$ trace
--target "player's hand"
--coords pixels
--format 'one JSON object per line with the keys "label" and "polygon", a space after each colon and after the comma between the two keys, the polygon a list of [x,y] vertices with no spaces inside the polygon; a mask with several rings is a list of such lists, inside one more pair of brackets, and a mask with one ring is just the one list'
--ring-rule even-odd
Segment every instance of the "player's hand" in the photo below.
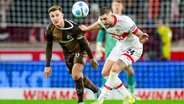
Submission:
{"label": "player's hand", "polygon": [[143,34],[139,36],[139,38],[140,42],[144,44],[144,43],[148,41],[149,35],[147,33],[143,33]]}
{"label": "player's hand", "polygon": [[98,68],[98,64],[96,60],[94,59],[96,58],[92,58],[91,60],[90,58],[90,63],[93,68],[96,69]]}
{"label": "player's hand", "polygon": [[47,77],[50,76],[52,73],[52,68],[50,67],[45,67],[43,74],[45,78],[49,78]]}
{"label": "player's hand", "polygon": [[105,50],[102,46],[102,42],[97,42],[96,45],[96,51],[95,56],[97,60],[101,60],[99,59],[103,56],[103,52],[105,52]]}
{"label": "player's hand", "polygon": [[88,27],[84,25],[80,25],[79,28],[83,31],[88,31]]}

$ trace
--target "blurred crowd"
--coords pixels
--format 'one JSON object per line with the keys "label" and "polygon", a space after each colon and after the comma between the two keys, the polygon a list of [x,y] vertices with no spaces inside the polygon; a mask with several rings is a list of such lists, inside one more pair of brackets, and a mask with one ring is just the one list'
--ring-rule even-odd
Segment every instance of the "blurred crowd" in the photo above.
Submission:
{"label": "blurred crowd", "polygon": [[[53,0],[52,2],[48,1],[40,2],[36,2],[36,4],[34,0],[27,2],[23,0],[0,0],[0,42],[28,42],[32,43],[39,42],[45,42],[45,35],[44,33],[46,25],[49,23],[47,12],[47,10],[50,6],[54,4],[61,5],[66,15],[65,17],[81,24],[85,24],[89,25],[96,21],[98,17],[98,11],[100,7],[106,6],[110,7],[111,3],[111,0],[82,0],[87,2],[90,8],[90,12],[88,16],[79,20],[74,17],[71,12],[72,11],[67,8],[71,8],[73,3],[78,0],[70,0],[70,2],[65,0]],[[168,48],[170,49],[171,43],[179,40],[184,39],[184,0],[124,0],[124,10],[123,14],[130,16],[142,30],[150,35],[149,41],[145,44],[144,51],[144,59],[159,59],[168,60],[170,56],[163,53],[170,53],[170,50],[167,50]],[[92,42],[95,42],[98,31],[96,29],[95,31],[87,32],[86,35],[87,39]]]}

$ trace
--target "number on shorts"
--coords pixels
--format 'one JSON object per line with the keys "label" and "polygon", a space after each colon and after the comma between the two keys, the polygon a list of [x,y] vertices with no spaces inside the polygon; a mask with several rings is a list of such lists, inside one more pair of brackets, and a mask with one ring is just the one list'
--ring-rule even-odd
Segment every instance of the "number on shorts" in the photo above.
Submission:
{"label": "number on shorts", "polygon": [[131,55],[133,55],[135,51],[136,50],[129,49],[128,48],[126,52]]}
{"label": "number on shorts", "polygon": [[76,54],[75,52],[75,57],[79,57],[80,55],[80,53],[78,51]]}

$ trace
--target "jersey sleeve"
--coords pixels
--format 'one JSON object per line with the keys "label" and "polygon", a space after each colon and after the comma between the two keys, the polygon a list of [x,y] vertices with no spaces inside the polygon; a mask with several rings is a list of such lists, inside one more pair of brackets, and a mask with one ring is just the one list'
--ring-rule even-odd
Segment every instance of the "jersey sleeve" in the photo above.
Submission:
{"label": "jersey sleeve", "polygon": [[45,30],[46,34],[45,32],[46,36],[46,40],[49,41],[53,41],[53,38],[51,28],[51,24],[49,24],[46,28],[46,32]]}
{"label": "jersey sleeve", "polygon": [[104,37],[106,33],[105,29],[100,29],[97,35],[97,42],[102,42]]}
{"label": "jersey sleeve", "polygon": [[134,22],[130,17],[126,17],[126,23],[125,28],[127,31],[127,32],[135,34],[138,32],[138,28]]}
{"label": "jersey sleeve", "polygon": [[46,31],[46,67],[50,67],[50,63],[52,55],[52,51],[53,41],[52,31],[51,26],[52,28],[51,24],[47,26]]}

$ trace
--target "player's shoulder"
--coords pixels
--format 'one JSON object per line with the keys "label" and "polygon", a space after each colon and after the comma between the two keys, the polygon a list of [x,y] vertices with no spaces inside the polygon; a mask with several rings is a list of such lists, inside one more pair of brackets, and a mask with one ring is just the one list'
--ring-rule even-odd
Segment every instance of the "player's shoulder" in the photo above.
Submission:
{"label": "player's shoulder", "polygon": [[[68,30],[74,33],[74,34],[83,33],[83,31],[79,28],[79,24],[78,24],[75,22],[71,20],[66,20],[65,18],[65,23],[66,21],[69,26],[69,23],[71,27],[73,24],[73,27],[69,29],[68,27],[67,31]],[[65,28],[65,30],[66,30],[66,29]],[[84,31],[84,33],[85,33],[85,32]]]}
{"label": "player's shoulder", "polygon": [[65,26],[64,28],[60,28],[60,29],[65,30],[70,30],[68,31],[73,30],[78,30],[79,29],[79,25],[75,22],[71,20],[65,19],[64,18]]}
{"label": "player's shoulder", "polygon": [[78,27],[78,24],[72,20],[65,19],[64,21],[70,23],[74,25],[77,25]]}
{"label": "player's shoulder", "polygon": [[132,21],[132,19],[127,15],[117,15],[119,16],[119,20],[120,19],[123,21]]}
{"label": "player's shoulder", "polygon": [[135,24],[134,22],[129,16],[125,15],[119,15],[119,22],[120,20],[122,24],[127,24],[122,26],[126,27],[129,27]]}

